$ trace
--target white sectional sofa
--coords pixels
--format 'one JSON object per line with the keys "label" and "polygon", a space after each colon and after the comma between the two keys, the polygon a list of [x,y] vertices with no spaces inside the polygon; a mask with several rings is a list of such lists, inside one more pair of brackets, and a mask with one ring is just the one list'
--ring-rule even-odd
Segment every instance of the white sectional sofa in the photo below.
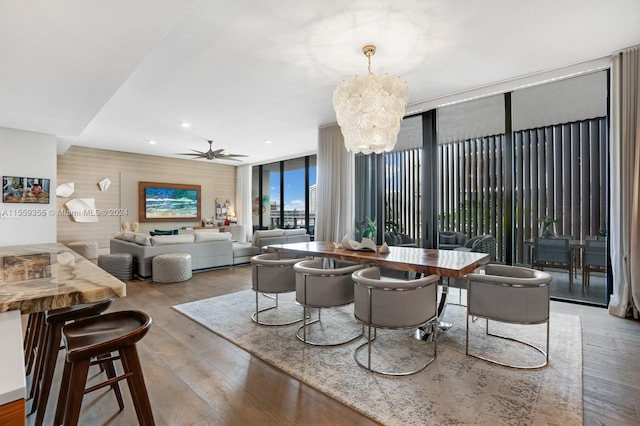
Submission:
{"label": "white sectional sofa", "polygon": [[152,277],[152,261],[153,257],[160,254],[177,253],[189,253],[192,257],[192,270],[196,271],[219,267],[225,267],[249,263],[251,258],[261,252],[261,248],[270,244],[278,244],[296,242],[310,241],[310,236],[305,229],[273,230],[255,231],[251,242],[246,242],[246,234],[244,226],[240,225],[227,228],[230,232],[218,232],[218,230],[207,230],[197,231],[193,234],[165,235],[151,236],[147,234],[130,232],[119,232],[110,241],[110,253],[131,253],[134,260],[133,270],[135,275],[142,278]]}
{"label": "white sectional sofa", "polygon": [[110,253],[131,253],[134,260],[134,274],[145,279],[152,275],[152,261],[153,257],[160,254],[175,253],[189,253],[192,257],[192,271],[233,265],[233,245],[230,233],[211,232],[190,234],[151,236],[144,234],[128,232],[117,233],[114,238],[110,240]]}

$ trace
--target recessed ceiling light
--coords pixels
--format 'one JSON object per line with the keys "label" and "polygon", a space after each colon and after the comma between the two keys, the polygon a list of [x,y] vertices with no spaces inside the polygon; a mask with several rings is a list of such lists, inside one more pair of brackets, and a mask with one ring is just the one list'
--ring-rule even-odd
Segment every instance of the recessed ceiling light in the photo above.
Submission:
{"label": "recessed ceiling light", "polygon": [[151,143],[152,145],[156,144],[156,141],[154,140],[150,140],[148,141],[150,145]]}
{"label": "recessed ceiling light", "polygon": [[265,143],[269,144],[273,142],[270,140],[265,140]]}
{"label": "recessed ceiling light", "polygon": [[181,125],[183,128],[188,128],[190,127],[190,123],[184,122],[182,122]]}

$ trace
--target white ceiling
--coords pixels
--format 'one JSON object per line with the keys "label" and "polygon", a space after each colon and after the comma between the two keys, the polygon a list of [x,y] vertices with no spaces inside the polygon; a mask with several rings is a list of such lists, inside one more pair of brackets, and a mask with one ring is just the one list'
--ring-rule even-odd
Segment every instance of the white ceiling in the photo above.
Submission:
{"label": "white ceiling", "polygon": [[[316,149],[318,126],[336,122],[332,106],[332,89],[342,80],[367,73],[367,61],[361,50],[366,43],[379,47],[372,59],[373,73],[399,75],[409,83],[409,106],[498,82],[602,58],[625,48],[640,44],[640,0],[540,0],[534,1],[492,0],[305,0],[235,0],[231,2],[204,0],[0,0],[0,126],[58,135],[59,152],[72,145],[183,158],[175,153],[209,149],[206,139],[214,140],[214,147],[249,156],[243,162],[255,164],[313,153]],[[183,121],[192,124],[189,128],[180,127]]]}

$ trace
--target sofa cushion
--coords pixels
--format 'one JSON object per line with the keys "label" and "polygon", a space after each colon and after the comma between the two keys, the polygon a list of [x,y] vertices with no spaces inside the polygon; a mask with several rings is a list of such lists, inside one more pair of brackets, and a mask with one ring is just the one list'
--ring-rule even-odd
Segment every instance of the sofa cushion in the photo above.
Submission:
{"label": "sofa cushion", "polygon": [[284,230],[279,229],[275,229],[273,230],[258,230],[254,232],[252,240],[254,241],[257,239],[269,237],[279,237],[284,235]]}
{"label": "sofa cushion", "polygon": [[151,236],[149,235],[144,234],[140,233],[136,233],[134,240],[135,243],[145,246],[150,246],[152,245],[151,240]]}
{"label": "sofa cushion", "polygon": [[233,243],[233,252],[234,258],[244,257],[248,256],[252,256],[260,254],[260,249],[248,243]]}
{"label": "sofa cushion", "polygon": [[153,246],[174,244],[194,243],[194,234],[185,234],[183,235],[165,235],[155,236],[151,237],[151,242]]}
{"label": "sofa cushion", "polygon": [[298,228],[294,229],[290,229],[284,230],[284,235],[288,236],[297,235],[303,235],[307,233],[307,230],[304,228]]}
{"label": "sofa cushion", "polygon": [[440,235],[440,242],[443,244],[457,244],[457,237],[454,235]]}
{"label": "sofa cushion", "polygon": [[225,232],[195,232],[195,242],[214,241],[231,240],[231,233]]}
{"label": "sofa cushion", "polygon": [[122,232],[122,234],[121,239],[131,242],[135,242],[135,239],[136,235],[134,232],[124,231],[126,232]]}
{"label": "sofa cushion", "polygon": [[226,227],[225,228],[225,232],[230,232],[232,235],[232,240],[241,243],[246,243],[247,238],[246,231],[246,227],[243,225],[230,225]]}

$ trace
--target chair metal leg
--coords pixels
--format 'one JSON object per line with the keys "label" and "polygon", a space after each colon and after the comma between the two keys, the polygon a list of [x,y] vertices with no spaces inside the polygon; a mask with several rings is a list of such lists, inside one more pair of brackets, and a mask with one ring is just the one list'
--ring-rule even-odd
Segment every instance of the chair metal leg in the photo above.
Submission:
{"label": "chair metal leg", "polygon": [[251,317],[252,321],[253,321],[257,324],[265,326],[280,326],[291,325],[299,322],[303,320],[303,318],[296,319],[288,322],[276,323],[269,323],[259,320],[259,314],[268,311],[272,310],[277,308],[279,303],[278,294],[275,295],[275,305],[268,307],[260,309],[259,306],[259,295],[262,294],[258,291],[256,291],[255,310]]}
{"label": "chair metal leg", "polygon": [[494,364],[516,369],[539,369],[548,365],[549,357],[548,353],[550,336],[549,335],[550,328],[549,327],[549,320],[546,321],[546,348],[544,349],[526,341],[504,336],[489,332],[489,319],[486,320],[485,335],[515,342],[528,346],[541,353],[545,358],[544,362],[530,366],[510,364],[479,355],[473,354],[469,352],[469,315],[467,315],[466,347],[466,355],[468,355]]}
{"label": "chair metal leg", "polygon": [[[296,332],[296,337],[301,341],[306,344],[313,346],[324,346],[328,347],[333,346],[339,346],[347,344],[352,342],[358,339],[363,336],[364,332],[364,325],[362,332],[354,336],[342,341],[331,343],[322,343],[315,341],[310,341],[307,337],[307,331],[308,327],[321,322],[321,315],[322,309],[318,308],[318,317],[310,322],[307,322],[311,315],[307,306],[303,306],[303,324],[299,326]],[[301,337],[300,332],[303,332]]]}
{"label": "chair metal leg", "polygon": [[[353,357],[358,366],[377,374],[392,376],[406,376],[418,373],[430,365],[437,358],[437,332],[433,342],[434,347],[433,356],[428,357],[424,363],[413,369],[408,371],[394,372],[377,369],[371,366],[371,351],[373,342],[377,340],[377,328],[368,325],[368,340],[355,348],[353,353]],[[359,352],[367,346],[367,365],[363,364],[358,358]],[[371,330],[373,327],[373,338],[371,335]],[[435,321],[437,322],[437,317]]]}

